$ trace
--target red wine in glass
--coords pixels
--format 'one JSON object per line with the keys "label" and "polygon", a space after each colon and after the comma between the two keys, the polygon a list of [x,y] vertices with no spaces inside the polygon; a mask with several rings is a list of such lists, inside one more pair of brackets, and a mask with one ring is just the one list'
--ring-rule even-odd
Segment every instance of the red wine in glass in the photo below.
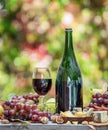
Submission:
{"label": "red wine in glass", "polygon": [[33,79],[33,87],[36,93],[38,93],[40,95],[46,95],[49,91],[51,88],[52,83],[52,79]]}

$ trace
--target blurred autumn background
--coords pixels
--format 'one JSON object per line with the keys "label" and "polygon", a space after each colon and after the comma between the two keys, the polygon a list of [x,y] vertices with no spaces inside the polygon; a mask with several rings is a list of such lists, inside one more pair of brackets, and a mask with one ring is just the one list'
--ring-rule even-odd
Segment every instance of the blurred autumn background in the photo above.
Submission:
{"label": "blurred autumn background", "polygon": [[101,88],[106,81],[108,83],[108,0],[0,0],[0,99],[6,99],[10,96],[16,94],[20,95],[25,93],[34,92],[31,80],[33,68],[38,65],[44,65],[50,68],[53,81],[53,85],[52,89],[47,96],[50,97],[54,97],[54,89],[57,69],[59,65],[61,58],[63,54],[64,44],[64,27],[73,27],[73,40],[76,57],[82,72],[83,80],[84,96],[84,100],[85,104],[89,102],[90,98],[90,88]]}

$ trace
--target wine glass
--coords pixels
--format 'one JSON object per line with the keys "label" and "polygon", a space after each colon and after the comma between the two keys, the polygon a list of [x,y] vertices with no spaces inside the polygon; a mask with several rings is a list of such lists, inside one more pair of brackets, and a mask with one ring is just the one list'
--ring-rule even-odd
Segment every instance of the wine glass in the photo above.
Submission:
{"label": "wine glass", "polygon": [[35,92],[40,95],[42,103],[43,105],[44,103],[44,97],[50,90],[52,85],[52,81],[50,71],[48,68],[42,68],[36,67],[35,69],[34,67],[32,78],[33,87]]}

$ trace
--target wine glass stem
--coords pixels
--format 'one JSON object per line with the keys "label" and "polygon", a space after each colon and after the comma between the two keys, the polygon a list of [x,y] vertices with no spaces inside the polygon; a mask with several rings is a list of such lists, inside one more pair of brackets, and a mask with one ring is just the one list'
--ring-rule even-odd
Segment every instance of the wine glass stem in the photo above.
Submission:
{"label": "wine glass stem", "polygon": [[42,104],[43,106],[44,104],[44,96],[40,96],[40,101]]}

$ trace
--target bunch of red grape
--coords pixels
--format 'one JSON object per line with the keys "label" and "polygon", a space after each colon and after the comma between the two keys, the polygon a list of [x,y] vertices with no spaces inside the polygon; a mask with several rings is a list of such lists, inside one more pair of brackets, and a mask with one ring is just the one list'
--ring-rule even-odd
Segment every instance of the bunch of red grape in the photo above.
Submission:
{"label": "bunch of red grape", "polygon": [[100,94],[102,93],[97,93],[92,95],[91,104],[90,102],[89,107],[99,106],[100,108],[103,104],[103,106],[108,107],[108,93]]}
{"label": "bunch of red grape", "polygon": [[48,117],[49,115],[49,113],[47,112],[42,111],[37,108],[37,105],[39,101],[39,96],[35,94],[26,94],[28,95],[19,96],[15,96],[10,100],[12,101],[5,101],[2,105],[4,109],[4,118],[9,120],[11,121],[13,119],[28,120],[30,120],[34,122],[41,122],[42,117]]}

